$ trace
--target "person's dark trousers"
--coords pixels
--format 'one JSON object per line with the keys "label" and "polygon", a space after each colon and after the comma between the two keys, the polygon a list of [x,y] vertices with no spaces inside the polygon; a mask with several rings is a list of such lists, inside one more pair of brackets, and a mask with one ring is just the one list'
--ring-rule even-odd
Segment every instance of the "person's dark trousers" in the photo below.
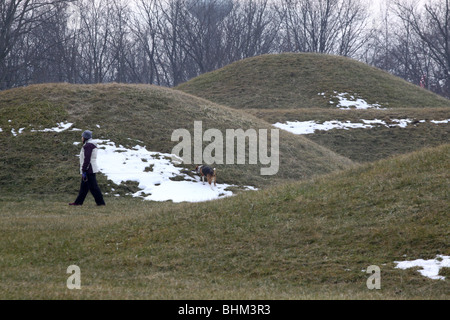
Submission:
{"label": "person's dark trousers", "polygon": [[75,199],[75,204],[80,205],[82,205],[89,191],[91,191],[97,205],[105,205],[104,199],[100,189],[97,183],[96,176],[95,172],[94,174],[87,174],[87,181],[82,180],[81,182],[79,194],[76,200]]}

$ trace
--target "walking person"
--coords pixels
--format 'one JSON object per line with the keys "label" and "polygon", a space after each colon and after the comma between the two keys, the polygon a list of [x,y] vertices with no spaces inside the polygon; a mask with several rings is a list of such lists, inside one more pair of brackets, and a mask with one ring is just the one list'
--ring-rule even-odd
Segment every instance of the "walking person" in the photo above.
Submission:
{"label": "walking person", "polygon": [[99,172],[97,162],[97,155],[98,149],[96,145],[92,141],[92,131],[87,130],[82,133],[82,140],[83,146],[80,153],[80,171],[82,178],[79,193],[77,198],[74,203],[69,203],[69,205],[74,206],[79,206],[83,205],[85,198],[90,190],[94,197],[95,201],[98,206],[105,205],[102,193],[97,183],[96,177],[96,173]]}

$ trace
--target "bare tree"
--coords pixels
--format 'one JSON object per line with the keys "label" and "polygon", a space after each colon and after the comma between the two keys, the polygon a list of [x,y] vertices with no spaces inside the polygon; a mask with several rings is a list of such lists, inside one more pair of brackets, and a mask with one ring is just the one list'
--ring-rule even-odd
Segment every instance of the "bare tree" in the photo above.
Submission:
{"label": "bare tree", "polygon": [[[23,68],[27,61],[24,60],[24,51],[28,51],[27,44],[30,32],[49,19],[55,13],[54,8],[58,3],[69,2],[71,0],[0,0],[0,90],[17,85],[26,84],[15,81],[12,81],[13,73]],[[12,54],[16,49],[20,52]],[[17,53],[23,54],[18,58]],[[19,44],[21,49],[16,48]]]}
{"label": "bare tree", "polygon": [[267,0],[254,1],[250,0],[249,1],[239,2],[236,3],[236,11],[238,15],[238,19],[237,28],[232,32],[238,40],[235,52],[233,58],[236,60],[263,54],[274,52],[278,51],[278,45],[277,41],[281,23],[276,14],[275,7],[271,7]]}
{"label": "bare tree", "polygon": [[361,57],[363,61],[379,68],[393,73],[398,64],[395,60],[392,54],[392,48],[395,47],[397,39],[402,36],[403,31],[402,27],[395,18],[393,14],[391,5],[390,4],[390,0],[386,0],[380,3],[380,11],[377,18],[373,20],[373,25],[371,31],[371,36],[364,49],[364,52]]}
{"label": "bare tree", "polygon": [[368,29],[368,5],[362,0],[134,0],[134,6],[126,0],[0,0],[0,90],[32,83],[68,81],[72,83],[131,82],[174,86],[200,74],[217,69],[237,60],[267,53],[292,52],[315,52],[336,54],[360,59],[414,83],[421,84],[438,93],[450,97],[450,0],[436,0],[418,8],[412,0],[387,0],[380,25]]}
{"label": "bare tree", "polygon": [[82,38],[79,43],[79,53],[81,58],[82,70],[80,74],[81,81],[85,83],[100,83],[106,80],[112,68],[113,60],[110,44],[112,40],[113,19],[112,18],[112,5],[106,0],[91,1],[89,0],[80,0],[77,4],[79,12],[80,22],[80,35]]}
{"label": "bare tree", "polygon": [[190,67],[185,76],[192,77],[202,73],[214,70],[237,60],[253,56],[276,51],[275,40],[278,36],[279,25],[275,12],[269,5],[269,0],[247,0],[243,1],[221,0],[188,0],[185,9],[186,11],[179,26],[181,37],[180,47],[187,55]]}
{"label": "bare tree", "polygon": [[130,15],[131,17],[131,12],[129,8],[128,3],[123,0],[109,0],[107,4],[111,6],[111,29],[110,48],[112,61],[111,80],[122,83],[129,82],[130,79],[129,74],[129,63],[128,58],[132,55],[131,50],[129,20]]}
{"label": "bare tree", "polygon": [[137,82],[156,84],[160,85],[164,83],[161,80],[161,68],[158,66],[163,65],[159,59],[160,42],[159,25],[161,22],[161,16],[159,0],[140,0],[137,4],[137,10],[131,28],[134,38],[135,45],[134,52],[134,57],[130,57],[130,72],[132,72]]}
{"label": "bare tree", "polygon": [[411,2],[399,1],[396,4],[398,15],[426,45],[427,49],[424,53],[424,57],[429,54],[438,68],[433,75],[434,79],[427,78],[429,81],[433,80],[433,85],[436,91],[441,91],[445,96],[450,97],[450,0],[437,0],[433,2],[425,4],[422,11]]}
{"label": "bare tree", "polygon": [[368,24],[369,14],[365,5],[363,5],[361,1],[349,0],[345,0],[342,4],[341,13],[339,16],[339,42],[336,53],[343,56],[355,56],[357,52],[363,48],[369,40],[372,35],[367,26]]}
{"label": "bare tree", "polygon": [[368,39],[365,33],[368,16],[367,9],[363,2],[358,0],[285,0],[280,3],[278,11],[283,23],[283,28],[285,35],[281,50],[299,52],[308,52],[333,53],[348,56],[352,55],[362,47]]}
{"label": "bare tree", "polygon": [[192,65],[192,62],[189,63],[188,55],[181,45],[183,38],[182,32],[186,27],[186,16],[187,12],[183,0],[160,0],[158,4],[158,9],[160,13],[160,18],[158,21],[158,32],[161,38],[161,71],[165,83],[175,86],[189,78],[186,74],[190,65]]}
{"label": "bare tree", "polygon": [[[224,57],[223,46],[222,40],[223,36],[221,25],[224,18],[231,10],[232,6],[232,2],[228,0],[191,0],[186,2],[185,12],[182,17],[182,23],[180,27],[181,40],[180,43],[181,47],[194,62],[200,73],[211,71],[219,67]],[[197,71],[193,70],[195,75]]]}

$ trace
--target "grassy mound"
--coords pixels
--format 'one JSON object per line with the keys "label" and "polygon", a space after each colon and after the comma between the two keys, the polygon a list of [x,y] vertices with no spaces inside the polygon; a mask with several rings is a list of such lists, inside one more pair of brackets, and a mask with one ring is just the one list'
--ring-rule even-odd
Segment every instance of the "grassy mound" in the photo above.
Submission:
{"label": "grassy mound", "polygon": [[[362,129],[318,131],[305,137],[345,157],[357,162],[370,162],[428,147],[437,146],[448,141],[449,124],[433,124],[431,120],[444,120],[450,118],[450,101],[383,71],[344,57],[306,53],[296,54],[265,55],[239,61],[216,71],[202,75],[177,87],[177,89],[235,108],[243,110],[270,123],[293,121],[316,121],[320,122],[336,120],[362,123],[362,119],[369,120],[380,119],[388,122],[394,119],[411,119],[414,123],[406,128],[394,127],[380,127],[372,129]],[[340,99],[357,103],[358,99],[364,100],[366,105],[373,108],[358,110],[351,106],[349,111],[337,108],[339,103],[344,104]]]}
{"label": "grassy mound", "polygon": [[415,108],[450,107],[450,102],[444,98],[409,83],[388,73],[351,59],[336,56],[304,53],[298,54],[287,54],[265,55],[238,61],[219,70],[202,75],[178,86],[177,89],[221,104],[240,109],[256,108],[269,109],[306,108],[336,108],[337,94],[345,93],[364,100],[370,104],[378,104],[385,108]]}
{"label": "grassy mound", "polygon": [[[81,148],[72,143],[80,141],[81,132],[68,130],[61,132],[38,132],[32,131],[55,127],[57,123],[66,121],[74,124],[72,128],[87,129],[94,131],[94,138],[110,139],[116,143],[130,148],[138,144],[146,146],[148,150],[169,153],[178,142],[171,142],[172,131],[183,128],[193,133],[194,121],[203,121],[203,130],[211,128],[219,129],[225,135],[226,129],[249,129],[272,128],[269,124],[252,116],[172,89],[143,85],[121,85],[117,84],[95,85],[45,84],[26,87],[0,92],[0,185],[2,195],[52,194],[75,193],[78,187],[78,160],[76,156]],[[270,177],[260,176],[260,165],[244,165],[218,165],[218,182],[241,185],[251,185],[259,187],[288,180],[296,180],[348,167],[352,162],[306,139],[300,139],[290,134],[282,132],[280,136],[280,170],[278,175]],[[100,178],[101,187],[106,190],[106,179]]]}
{"label": "grassy mound", "polygon": [[[40,200],[11,201],[2,204],[2,218],[0,222],[0,298],[115,299],[380,299],[448,299],[448,280],[431,280],[420,275],[416,269],[404,270],[396,269],[395,261],[435,258],[437,254],[448,255],[449,222],[448,179],[450,148],[449,144],[409,154],[309,180],[242,194],[218,201],[198,204],[179,204],[142,202],[121,198],[110,201],[107,207],[100,208],[90,205],[80,208],[68,208],[65,204]],[[67,267],[74,264],[81,268],[81,290],[66,289]],[[365,284],[369,276],[365,271],[372,264],[381,268],[381,290],[369,290]],[[440,275],[448,275],[448,268],[443,268]]]}

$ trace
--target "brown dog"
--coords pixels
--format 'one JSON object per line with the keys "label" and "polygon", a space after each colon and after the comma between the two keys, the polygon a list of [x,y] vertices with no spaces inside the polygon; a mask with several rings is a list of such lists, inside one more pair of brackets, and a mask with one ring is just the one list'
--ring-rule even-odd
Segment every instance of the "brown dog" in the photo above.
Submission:
{"label": "brown dog", "polygon": [[216,186],[216,171],[215,167],[213,170],[210,166],[197,165],[195,169],[196,172],[201,175],[202,181],[204,185],[204,178],[206,177],[209,184],[212,190],[212,183],[214,180],[214,186]]}

